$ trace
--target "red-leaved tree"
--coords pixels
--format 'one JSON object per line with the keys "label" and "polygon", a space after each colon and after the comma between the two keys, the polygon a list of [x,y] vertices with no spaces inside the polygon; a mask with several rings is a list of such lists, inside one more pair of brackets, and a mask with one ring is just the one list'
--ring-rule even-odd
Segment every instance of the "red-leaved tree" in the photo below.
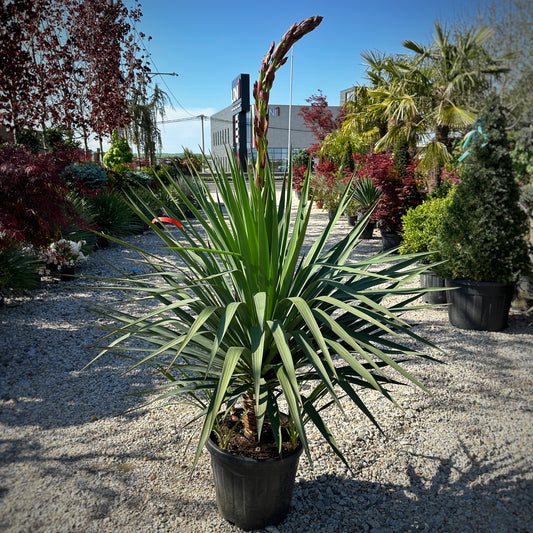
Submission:
{"label": "red-leaved tree", "polygon": [[370,177],[383,194],[372,215],[372,219],[378,220],[382,233],[399,233],[402,228],[402,218],[408,209],[421,203],[421,198],[415,180],[415,164],[409,164],[403,173],[398,172],[395,162],[389,153],[369,153],[364,155],[354,154],[355,168],[354,173],[358,179]]}
{"label": "red-leaved tree", "polygon": [[326,96],[323,95],[320,89],[318,93],[305,100],[311,105],[302,107],[298,115],[302,116],[305,127],[312,131],[317,142],[310,147],[310,152],[315,153],[318,149],[320,144],[324,139],[328,133],[340,128],[344,114],[344,108],[335,118],[332,111],[328,107]]}
{"label": "red-leaved tree", "polygon": [[6,127],[13,132],[16,141],[17,130],[30,126],[32,122],[31,102],[27,96],[36,81],[35,76],[28,67],[32,60],[29,45],[28,47],[30,35],[38,20],[38,4],[33,0],[20,0],[16,2],[3,0],[0,3],[0,126]]}
{"label": "red-leaved tree", "polygon": [[140,8],[127,9],[122,0],[90,0],[3,0],[0,4],[0,94],[0,124],[15,134],[23,128],[37,129],[44,133],[49,126],[78,130],[86,142],[90,134],[104,135],[128,121],[126,96],[137,74],[147,69],[134,36],[134,31],[129,21],[138,21],[141,15]]}
{"label": "red-leaved tree", "polygon": [[68,227],[74,220],[78,220],[74,210],[66,199],[68,188],[59,175],[72,160],[82,160],[82,153],[72,148],[36,155],[19,146],[4,145],[0,147],[0,249],[12,241],[24,242],[36,246],[46,245],[54,238],[58,237],[62,229]]}

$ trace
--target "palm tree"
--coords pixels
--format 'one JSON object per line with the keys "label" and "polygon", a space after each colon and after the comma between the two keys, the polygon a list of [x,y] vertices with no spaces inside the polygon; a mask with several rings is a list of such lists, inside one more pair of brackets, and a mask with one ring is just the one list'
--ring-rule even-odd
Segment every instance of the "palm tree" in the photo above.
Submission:
{"label": "palm tree", "polygon": [[422,145],[418,153],[422,169],[429,173],[428,187],[431,191],[438,185],[440,166],[451,159],[450,148],[454,133],[465,133],[477,117],[475,102],[479,102],[479,96],[490,88],[490,78],[505,71],[501,62],[488,56],[485,47],[493,32],[487,27],[471,28],[453,33],[436,22],[434,40],[428,47],[409,40],[403,41],[403,46],[410,51],[410,55],[385,55],[375,52],[365,52],[362,57],[368,66],[367,75],[371,85],[366,90],[366,100],[356,105],[359,111],[348,116],[343,128],[364,136],[379,125],[380,134],[375,146],[376,151],[390,149],[399,141],[406,141],[413,150]]}

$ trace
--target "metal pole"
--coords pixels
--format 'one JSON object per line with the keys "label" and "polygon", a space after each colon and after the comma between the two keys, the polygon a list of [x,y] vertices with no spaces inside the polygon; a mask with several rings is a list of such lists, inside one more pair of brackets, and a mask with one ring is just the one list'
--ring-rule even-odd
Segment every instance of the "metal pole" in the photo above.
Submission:
{"label": "metal pole", "polygon": [[291,131],[292,109],[292,97],[293,75],[293,54],[294,46],[292,46],[291,49],[290,75],[290,86],[289,107],[288,130],[288,141],[287,164],[287,172],[289,171],[289,167],[291,151]]}
{"label": "metal pole", "polygon": [[202,156],[201,160],[202,162],[202,166],[201,170],[203,173],[204,157],[205,153],[204,140],[204,121],[205,115],[201,114],[200,116],[201,120],[201,142]]}

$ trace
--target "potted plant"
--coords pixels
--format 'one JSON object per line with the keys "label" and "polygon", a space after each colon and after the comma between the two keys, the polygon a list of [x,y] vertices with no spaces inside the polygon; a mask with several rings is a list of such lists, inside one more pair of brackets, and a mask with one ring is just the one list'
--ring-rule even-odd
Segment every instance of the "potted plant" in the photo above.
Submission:
{"label": "potted plant", "polygon": [[302,147],[292,158],[293,182],[293,189],[296,195],[297,199],[299,199],[301,195],[301,191],[305,177],[306,172],[310,169],[311,162],[311,156],[307,150]]}
{"label": "potted plant", "polygon": [[318,209],[323,209],[326,192],[326,179],[324,175],[318,174],[313,174],[312,185],[310,189],[310,193],[317,208]]}
{"label": "potted plant", "polygon": [[436,243],[447,207],[451,204],[453,189],[444,197],[432,196],[416,207],[409,209],[402,219],[403,227],[403,240],[399,250],[399,254],[420,253],[428,253],[419,262],[428,266],[427,270],[420,273],[421,288],[431,289],[422,296],[422,300],[427,303],[436,304],[446,303],[446,294],[444,278],[436,273],[431,266],[438,263],[441,259]]}
{"label": "potted plant", "polygon": [[484,113],[476,125],[474,139],[470,140],[468,156],[463,159],[459,183],[444,217],[437,245],[444,263],[435,268],[446,280],[446,285],[459,288],[449,293],[449,318],[452,325],[464,329],[474,329],[496,331],[503,329],[507,324],[510,305],[518,277],[528,271],[530,265],[525,237],[527,230],[526,214],[519,206],[519,187],[514,177],[505,124],[504,110],[495,95],[488,99]]}
{"label": "potted plant", "polygon": [[414,177],[414,165],[409,165],[404,172],[399,172],[392,156],[388,153],[372,153],[362,155],[354,154],[355,168],[355,175],[360,179],[367,177],[371,179],[381,193],[381,197],[372,216],[376,219],[382,236],[383,250],[389,250],[397,247],[401,244],[402,217],[410,207],[418,205],[421,200]]}
{"label": "potted plant", "polygon": [[[370,177],[363,177],[353,182],[352,191],[352,199],[349,204],[347,210],[349,224],[353,226],[369,212],[373,209],[381,197],[381,192]],[[375,220],[369,219],[366,227],[361,237],[365,239],[371,239],[375,227]]]}
{"label": "potted plant", "polygon": [[41,249],[39,253],[39,258],[49,270],[59,272],[61,279],[65,279],[74,272],[75,267],[80,265],[88,260],[88,256],[82,251],[82,247],[86,244],[84,240],[76,242],[65,239],[61,239],[53,242],[47,247]]}
{"label": "potted plant", "polygon": [[[103,307],[98,311],[114,320],[96,358],[113,351],[133,361],[134,368],[145,364],[160,371],[168,381],[157,399],[196,404],[201,424],[194,463],[198,461],[205,445],[211,455],[219,511],[227,520],[245,529],[258,529],[281,521],[288,511],[299,456],[303,449],[312,462],[307,426],[313,423],[335,453],[346,462],[331,430],[321,416],[321,410],[341,406],[341,396],[350,399],[374,424],[378,424],[360,396],[361,390],[371,389],[391,400],[389,385],[402,382],[425,388],[402,367],[401,360],[424,355],[413,350],[412,341],[419,339],[402,317],[421,292],[407,283],[421,271],[414,255],[391,263],[384,254],[356,262],[349,260],[370,213],[341,240],[332,245],[327,239],[350,199],[348,188],[342,196],[334,216],[305,254],[303,246],[312,206],[308,198],[310,178],[305,179],[295,216],[292,209],[292,172],[288,173],[278,200],[267,156],[268,98],[276,70],[283,64],[293,43],[320,23],[322,17],[312,17],[292,27],[264,58],[254,90],[255,106],[254,131],[257,159],[252,172],[245,174],[233,158],[230,179],[215,161],[210,168],[219,196],[215,199],[205,184],[188,178],[199,208],[182,195],[197,220],[185,219],[177,231],[150,224],[167,248],[175,254],[179,262],[163,262],[150,253],[139,251],[151,274],[112,280],[111,285],[129,293],[128,301],[142,301],[141,308]],[[172,205],[164,205],[168,217],[177,218]],[[164,186],[179,195],[179,190],[170,182]],[[138,216],[151,223],[138,206]]]}
{"label": "potted plant", "polygon": [[4,301],[4,296],[12,292],[15,293],[33,289],[38,287],[40,280],[38,269],[40,263],[31,246],[26,246],[12,239],[4,238],[0,237],[0,306],[2,306]]}

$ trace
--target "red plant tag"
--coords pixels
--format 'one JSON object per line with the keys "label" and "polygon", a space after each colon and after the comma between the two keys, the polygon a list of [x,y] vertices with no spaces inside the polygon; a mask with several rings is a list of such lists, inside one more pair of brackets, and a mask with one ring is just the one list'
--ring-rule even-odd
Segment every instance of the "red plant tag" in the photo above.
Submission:
{"label": "red plant tag", "polygon": [[182,227],[182,224],[176,220],[168,217],[157,217],[152,220],[152,224],[154,224],[158,222],[162,222],[171,223],[179,227]]}

